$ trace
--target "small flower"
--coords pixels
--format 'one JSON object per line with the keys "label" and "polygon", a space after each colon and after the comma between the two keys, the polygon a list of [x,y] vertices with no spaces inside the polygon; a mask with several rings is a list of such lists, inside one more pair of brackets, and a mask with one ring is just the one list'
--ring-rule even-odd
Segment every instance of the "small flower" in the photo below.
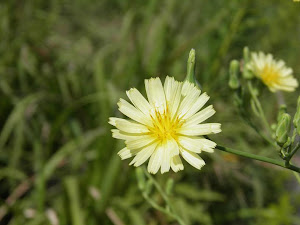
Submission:
{"label": "small flower", "polygon": [[187,81],[183,82],[178,82],[173,78],[167,77],[163,86],[160,78],[153,78],[145,80],[145,84],[148,102],[137,89],[133,88],[126,92],[126,93],[132,104],[121,98],[118,104],[120,111],[132,120],[111,117],[109,123],[117,128],[112,130],[114,138],[125,140],[126,147],[117,153],[123,160],[135,156],[129,165],[139,166],[145,162],[150,158],[148,165],[148,172],[155,174],[160,168],[162,173],[168,172],[171,167],[174,173],[184,169],[180,155],[190,164],[198,169],[205,165],[204,160],[197,154],[203,151],[211,153],[217,144],[201,136],[221,132],[221,124],[217,123],[212,123],[200,124],[213,115],[215,111],[211,105],[200,111],[210,97],[205,93],[201,94],[201,91],[193,84]]}
{"label": "small flower", "polygon": [[250,62],[247,64],[247,68],[258,78],[261,79],[264,84],[268,87],[270,91],[274,92],[278,90],[281,90],[289,92],[295,91],[298,86],[298,82],[293,76],[293,70],[285,66],[285,62],[281,60],[278,61],[274,60],[272,54],[265,54],[262,52],[257,53],[252,53]]}

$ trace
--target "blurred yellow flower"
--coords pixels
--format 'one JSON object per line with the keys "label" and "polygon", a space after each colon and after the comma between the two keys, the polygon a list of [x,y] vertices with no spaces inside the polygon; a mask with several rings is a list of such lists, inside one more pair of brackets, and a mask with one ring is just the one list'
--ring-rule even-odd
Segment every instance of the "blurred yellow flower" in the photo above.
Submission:
{"label": "blurred yellow flower", "polygon": [[184,169],[180,156],[181,156],[190,164],[198,169],[205,165],[204,160],[197,154],[203,151],[212,153],[216,143],[201,136],[221,132],[221,124],[217,123],[200,124],[213,115],[215,111],[211,105],[200,111],[210,97],[205,93],[201,94],[201,91],[193,84],[187,81],[183,82],[178,82],[173,78],[167,77],[163,86],[160,78],[153,78],[145,80],[145,84],[148,102],[137,89],[133,88],[126,92],[132,104],[121,98],[118,104],[120,112],[133,120],[111,117],[109,123],[117,128],[112,130],[114,138],[125,140],[126,147],[117,153],[122,159],[126,159],[135,156],[129,165],[139,166],[145,162],[150,158],[148,165],[148,172],[155,174],[160,169],[163,174],[171,169],[176,172]]}
{"label": "blurred yellow flower", "polygon": [[270,91],[274,92],[280,90],[290,92],[294,91],[298,86],[298,82],[293,76],[293,70],[285,66],[285,62],[281,60],[278,61],[274,60],[272,54],[265,54],[262,52],[257,53],[252,53],[250,62],[248,63],[247,67],[257,78],[261,79],[264,84],[268,87]]}

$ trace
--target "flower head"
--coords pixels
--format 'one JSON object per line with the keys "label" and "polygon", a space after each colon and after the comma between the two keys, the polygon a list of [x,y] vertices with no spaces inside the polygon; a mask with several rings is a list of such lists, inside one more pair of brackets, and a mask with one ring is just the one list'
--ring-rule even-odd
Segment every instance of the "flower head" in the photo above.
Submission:
{"label": "flower head", "polygon": [[298,82],[293,76],[293,69],[286,67],[284,61],[280,60],[278,61],[274,60],[272,54],[265,54],[262,52],[258,53],[252,53],[250,62],[247,64],[247,68],[258,78],[261,79],[264,84],[268,87],[270,91],[274,92],[280,90],[291,92],[295,90],[298,86]]}
{"label": "flower head", "polygon": [[135,156],[129,165],[139,166],[145,162],[150,158],[148,165],[148,172],[155,174],[160,168],[162,173],[168,172],[171,169],[176,172],[184,169],[181,158],[182,157],[190,164],[198,169],[206,164],[198,154],[202,151],[211,152],[217,144],[201,136],[221,132],[221,124],[217,123],[201,123],[213,115],[215,111],[211,105],[200,111],[209,98],[206,93],[201,94],[201,91],[193,84],[187,81],[183,82],[179,82],[170,77],[166,77],[164,86],[159,78],[153,78],[144,81],[148,100],[147,101],[137,89],[133,88],[126,92],[126,93],[132,104],[121,98],[118,104],[119,111],[131,119],[123,119],[111,117],[109,123],[117,128],[112,130],[114,138],[125,140],[126,147],[117,153],[122,159],[126,159]]}

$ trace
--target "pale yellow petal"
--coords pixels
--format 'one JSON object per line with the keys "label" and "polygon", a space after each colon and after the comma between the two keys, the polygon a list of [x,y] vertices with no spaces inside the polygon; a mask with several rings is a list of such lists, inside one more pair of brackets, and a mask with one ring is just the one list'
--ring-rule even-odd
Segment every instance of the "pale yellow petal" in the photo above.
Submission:
{"label": "pale yellow petal", "polygon": [[170,149],[165,145],[162,147],[164,148],[163,153],[163,159],[161,165],[161,172],[162,174],[169,171],[170,170],[171,158],[172,158],[171,155],[171,149]]}
{"label": "pale yellow petal", "polygon": [[141,111],[145,115],[148,117],[149,117],[151,109],[151,107],[149,103],[139,91],[135,88],[131,88],[130,90],[126,92],[126,93],[128,97],[135,107]]}
{"label": "pale yellow petal", "polygon": [[192,93],[196,91],[200,91],[194,84],[188,81],[185,81],[184,80],[182,89],[181,93],[183,97],[184,97],[191,94]]}
{"label": "pale yellow petal", "polygon": [[209,106],[197,113],[192,116],[186,120],[186,123],[184,123],[183,127],[187,126],[194,125],[201,123],[209,118],[215,114],[215,111],[212,105]]}
{"label": "pale yellow petal", "polygon": [[116,121],[118,120],[122,120],[122,119],[114,117],[110,117],[109,120],[109,122],[108,123],[114,126],[116,126]]}
{"label": "pale yellow petal", "polygon": [[139,110],[123,99],[120,99],[119,103],[118,101],[119,111],[121,112],[125,115],[133,120],[134,120],[140,123],[147,125],[151,125],[152,123],[150,119],[146,116]]}
{"label": "pale yellow petal", "polygon": [[177,156],[173,156],[171,160],[171,167],[174,172],[177,172],[184,169],[184,167],[181,160],[179,155],[175,155]]}
{"label": "pale yellow petal", "polygon": [[183,136],[179,136],[178,139],[179,144],[184,148],[188,150],[196,153],[200,153],[203,147],[203,145],[201,143],[197,142],[197,140],[191,137]]}
{"label": "pale yellow petal", "polygon": [[209,99],[209,96],[205,93],[203,93],[192,105],[191,107],[183,117],[182,119],[187,119],[194,115],[197,112],[202,108]]}
{"label": "pale yellow petal", "polygon": [[172,119],[175,115],[177,111],[181,100],[181,96],[182,82],[175,81],[174,78],[167,77],[165,81],[164,88],[167,103],[170,114]]}
{"label": "pale yellow petal", "polygon": [[270,91],[275,92],[279,90],[284,91],[290,92],[294,91],[298,86],[298,82],[293,76],[293,69],[286,67],[284,62],[280,59],[279,61],[275,60],[271,54],[265,54],[262,52],[258,53],[252,53],[251,57],[251,61],[248,63],[247,67],[257,78],[261,79],[264,84],[268,87]]}
{"label": "pale yellow petal", "polygon": [[137,153],[135,157],[130,163],[130,165],[134,164],[135,167],[137,167],[141,165],[146,161],[149,159],[149,158],[153,153],[156,148],[157,144],[156,142],[145,147]]}
{"label": "pale yellow petal", "polygon": [[[177,115],[181,118],[191,109],[199,97],[199,96],[201,92],[198,88],[193,85],[192,86],[188,85],[189,88],[190,86],[190,90],[185,90],[184,93],[187,93],[183,100],[182,101],[180,105],[178,110]],[[187,83],[185,82],[182,89],[184,89],[184,85]]]}
{"label": "pale yellow petal", "polygon": [[165,148],[168,149],[169,153],[170,151],[170,156],[174,156],[179,154],[179,148],[177,143],[173,138],[168,140],[167,140],[165,144]]}
{"label": "pale yellow petal", "polygon": [[120,130],[124,132],[130,133],[134,133],[139,134],[149,133],[149,131],[147,127],[145,125],[138,123],[127,120],[117,120],[116,123],[116,127]]}
{"label": "pale yellow petal", "polygon": [[178,141],[181,146],[186,149],[192,152],[199,153],[202,151],[205,151],[210,153],[214,152],[214,149],[216,145],[214,142],[209,140],[202,137],[186,136],[179,136]]}
{"label": "pale yellow petal", "polygon": [[130,149],[135,149],[142,148],[155,141],[155,138],[149,135],[140,135],[133,139],[127,139],[125,142],[126,146]]}
{"label": "pale yellow petal", "polygon": [[[202,94],[198,87],[188,81],[182,82],[175,81],[175,78],[167,77],[163,86],[159,78],[153,78],[145,80],[145,84],[148,101],[143,96],[137,89],[133,88],[126,92],[132,104],[122,99],[118,102],[119,111],[131,119],[124,119],[113,117],[109,118],[109,123],[117,128],[112,130],[112,134],[114,138],[125,140],[126,147],[119,151],[118,154],[122,159],[126,159],[135,156],[129,164],[138,167],[150,159],[147,168],[149,172],[154,174],[161,170],[161,173],[166,173],[171,169],[176,172],[184,169],[181,159],[181,155],[188,163],[199,169],[206,163],[196,154],[202,151],[213,152],[217,144],[201,136],[221,132],[221,124],[217,123],[212,123],[200,124],[213,115],[215,111],[211,105],[201,110],[210,97],[205,93]],[[281,88],[290,88],[293,76],[287,76],[282,79]],[[258,63],[262,64],[261,56],[258,53],[257,59]],[[259,66],[253,64],[253,68],[259,69]],[[268,60],[273,59],[268,56]],[[277,67],[282,68],[282,65]]]}
{"label": "pale yellow petal", "polygon": [[131,157],[137,154],[140,150],[136,149],[135,150],[131,150],[126,147],[125,147],[117,153],[121,158],[123,160]]}
{"label": "pale yellow petal", "polygon": [[205,164],[204,160],[197,154],[186,150],[185,149],[181,149],[181,154],[182,156],[189,164],[198,169],[201,169]]}
{"label": "pale yellow petal", "polygon": [[111,130],[112,132],[112,136],[117,139],[126,140],[132,140],[141,135],[130,134],[130,133],[123,132],[117,129],[113,129]]}
{"label": "pale yellow petal", "polygon": [[203,148],[202,147],[202,151],[205,151],[209,153],[213,153],[214,152],[214,148],[215,148],[217,144],[214,142],[205,138],[199,138],[197,141],[202,144]]}
{"label": "pale yellow petal", "polygon": [[189,135],[193,136],[204,135],[213,134],[221,132],[221,124],[217,123],[205,123],[207,124],[192,125],[183,127],[178,130],[178,134],[179,133],[183,135]]}
{"label": "pale yellow petal", "polygon": [[155,109],[162,113],[165,111],[166,107],[166,102],[164,90],[160,79],[158,78],[150,78],[152,79],[145,80],[145,86],[148,99],[151,106]]}
{"label": "pale yellow petal", "polygon": [[159,145],[154,152],[151,157],[147,168],[149,173],[156,174],[161,166],[161,165],[163,158],[163,152],[164,148],[160,145]]}

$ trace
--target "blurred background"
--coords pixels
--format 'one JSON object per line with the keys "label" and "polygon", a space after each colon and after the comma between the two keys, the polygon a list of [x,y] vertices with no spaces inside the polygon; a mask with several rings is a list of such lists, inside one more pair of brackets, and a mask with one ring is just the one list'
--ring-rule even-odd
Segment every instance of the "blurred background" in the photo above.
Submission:
{"label": "blurred background", "polygon": [[[241,59],[243,46],[249,46],[250,50],[270,52],[277,58],[285,60],[288,66],[292,67],[299,82],[300,75],[300,4],[289,0],[249,0],[244,1],[202,0],[182,1],[168,0],[164,1],[120,0],[48,0],[1,0],[0,6],[0,224],[19,225],[84,225],[113,224],[117,225],[178,224],[174,220],[150,207],[138,189],[134,168],[127,165],[131,160],[121,161],[117,154],[124,144],[112,138],[108,121],[108,116],[120,116],[116,103],[120,97],[126,98],[125,91],[134,86],[144,92],[143,79],[159,75],[163,81],[166,75],[174,76],[178,80],[185,79],[187,55],[192,47],[196,50],[197,78],[203,88],[211,97],[210,104],[214,105],[217,112],[212,121],[222,123],[223,133],[210,137],[216,142],[225,146],[279,159],[278,152],[267,144],[240,119],[233,103],[232,93],[228,86],[228,66],[231,59]],[[184,171],[177,173],[158,174],[154,176],[163,188],[169,178],[173,178],[175,182],[172,198],[174,207],[187,224],[240,224],[295,225],[300,224],[300,187],[291,171],[227,154],[216,150],[214,154],[201,154],[207,165],[199,171],[186,164]],[[266,89],[261,98],[270,123],[275,122],[278,108],[277,97]],[[294,115],[299,89],[292,93],[283,93],[290,114]],[[158,203],[162,202],[161,196],[154,191],[151,196]],[[300,157],[296,155],[293,163],[300,163]]]}

